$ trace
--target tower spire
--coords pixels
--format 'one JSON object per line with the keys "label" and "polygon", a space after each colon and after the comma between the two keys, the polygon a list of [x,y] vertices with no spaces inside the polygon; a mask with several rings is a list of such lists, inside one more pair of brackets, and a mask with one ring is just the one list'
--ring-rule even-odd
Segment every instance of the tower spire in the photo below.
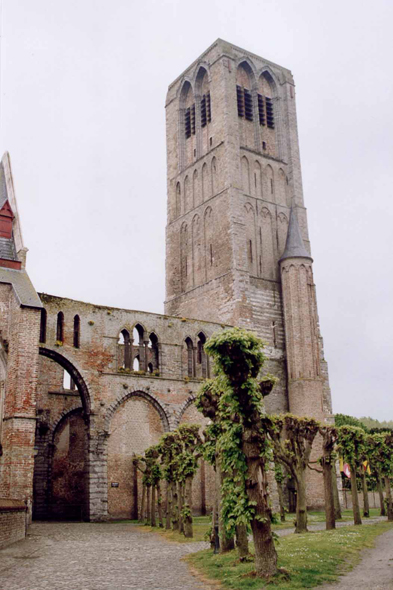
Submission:
{"label": "tower spire", "polygon": [[304,244],[299,227],[297,218],[296,207],[292,204],[291,208],[290,217],[287,236],[285,249],[283,254],[281,258],[280,257],[280,262],[289,258],[306,258],[312,260],[311,256],[307,251]]}

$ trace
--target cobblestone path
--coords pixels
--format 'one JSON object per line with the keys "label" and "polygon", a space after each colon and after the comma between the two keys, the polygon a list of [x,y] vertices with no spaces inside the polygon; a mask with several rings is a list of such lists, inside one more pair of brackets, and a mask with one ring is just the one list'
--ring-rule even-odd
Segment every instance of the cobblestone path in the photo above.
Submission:
{"label": "cobblestone path", "polygon": [[27,539],[0,551],[0,590],[192,590],[202,590],[208,588],[191,575],[181,557],[206,547],[205,543],[176,544],[167,542],[158,535],[150,534],[131,524],[113,523],[32,523]]}

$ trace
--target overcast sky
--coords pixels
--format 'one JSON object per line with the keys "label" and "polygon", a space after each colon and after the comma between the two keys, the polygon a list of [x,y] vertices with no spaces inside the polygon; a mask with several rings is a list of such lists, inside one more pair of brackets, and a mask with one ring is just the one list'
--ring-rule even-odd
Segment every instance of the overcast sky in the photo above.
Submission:
{"label": "overcast sky", "polygon": [[166,202],[165,99],[167,87],[185,68],[219,37],[291,69],[297,86],[297,105],[305,199],[308,214],[321,326],[330,373],[334,411],[393,420],[392,355],[392,307],[393,127],[392,58],[393,2],[389,0],[202,0],[198,2],[154,0],[2,0],[1,105],[0,149],[10,153],[25,242],[28,249],[28,271],[38,291],[118,307],[163,313]]}

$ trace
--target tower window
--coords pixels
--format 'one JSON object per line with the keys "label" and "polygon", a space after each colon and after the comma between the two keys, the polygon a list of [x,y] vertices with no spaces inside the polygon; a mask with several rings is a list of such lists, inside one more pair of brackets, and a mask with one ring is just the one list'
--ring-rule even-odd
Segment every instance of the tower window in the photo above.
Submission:
{"label": "tower window", "polygon": [[244,98],[245,112],[245,116],[246,120],[252,121],[253,119],[253,110],[252,97],[250,92],[246,89],[244,89]]}
{"label": "tower window", "polygon": [[190,136],[191,138],[191,109],[189,108],[187,108],[185,114],[185,136],[187,140]]}
{"label": "tower window", "polygon": [[211,103],[210,92],[208,92],[206,96],[206,102],[207,120],[209,122],[211,122]]}
{"label": "tower window", "polygon": [[237,102],[238,116],[243,118],[244,114],[244,106],[243,91],[241,87],[237,85],[236,87],[237,95]]}
{"label": "tower window", "polygon": [[263,150],[266,150],[267,148],[266,142],[264,140],[262,143]]}
{"label": "tower window", "polygon": [[273,104],[271,98],[265,97],[266,105],[266,110],[267,126],[270,128],[274,129],[275,125],[274,126],[274,121]]}
{"label": "tower window", "polygon": [[258,94],[258,105],[259,117],[259,121],[260,125],[264,125],[266,124],[263,97],[262,95]]}
{"label": "tower window", "polygon": [[194,136],[195,132],[195,104],[193,104],[191,108],[190,114],[191,122],[191,132]]}

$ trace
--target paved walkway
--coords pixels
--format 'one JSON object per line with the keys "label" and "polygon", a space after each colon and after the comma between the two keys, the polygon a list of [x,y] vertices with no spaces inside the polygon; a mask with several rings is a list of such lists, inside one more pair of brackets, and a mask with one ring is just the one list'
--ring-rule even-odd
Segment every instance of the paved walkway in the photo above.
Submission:
{"label": "paved walkway", "polygon": [[202,590],[208,588],[191,575],[186,564],[181,560],[182,556],[206,547],[206,543],[175,544],[167,542],[158,535],[150,534],[130,524],[56,523],[32,523],[27,539],[0,551],[0,590],[174,590]]}
{"label": "paved walkway", "polygon": [[377,538],[375,548],[363,551],[361,557],[361,562],[352,571],[345,575],[335,584],[324,585],[320,588],[324,590],[348,590],[352,589],[365,590],[393,590],[393,530],[390,530]]}

